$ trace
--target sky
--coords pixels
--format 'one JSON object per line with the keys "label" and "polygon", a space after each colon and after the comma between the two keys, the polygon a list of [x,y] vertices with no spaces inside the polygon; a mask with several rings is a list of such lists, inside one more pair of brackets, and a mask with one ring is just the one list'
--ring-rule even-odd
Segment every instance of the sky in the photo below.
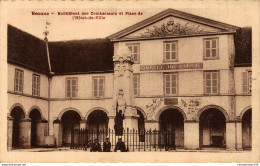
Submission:
{"label": "sky", "polygon": [[[7,23],[12,25],[37,37],[43,39],[44,37],[43,32],[45,29],[45,24],[46,20],[52,24],[48,27],[49,33],[48,39],[51,41],[78,40],[83,39],[104,38],[110,35],[141,21],[169,8],[171,8],[192,14],[241,27],[248,26],[255,26],[259,21],[258,14],[259,16],[258,6],[256,1],[212,1],[206,2],[197,0],[191,1],[174,1],[112,1],[106,2],[102,1],[94,2],[89,1],[80,3],[65,3],[60,5],[53,2],[39,3],[35,5],[30,5],[18,6],[12,5],[8,8]],[[80,12],[78,13],[105,12],[123,12],[123,15],[105,16],[105,19],[89,20],[73,20],[73,16],[63,15],[58,15],[58,12]],[[32,12],[49,12],[50,15],[32,15]],[[126,15],[126,12],[137,13],[137,15]],[[138,15],[138,11],[142,13],[142,15]]]}

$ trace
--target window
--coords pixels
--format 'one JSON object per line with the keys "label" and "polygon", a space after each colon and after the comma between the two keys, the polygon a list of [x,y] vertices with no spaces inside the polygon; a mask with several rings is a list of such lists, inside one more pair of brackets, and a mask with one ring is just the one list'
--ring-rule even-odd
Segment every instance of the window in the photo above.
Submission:
{"label": "window", "polygon": [[74,78],[66,78],[66,97],[69,98],[77,98],[77,80],[79,79],[72,77]]}
{"label": "window", "polygon": [[104,85],[105,77],[103,76],[97,76],[93,77],[93,96],[99,98],[104,97]]}
{"label": "window", "polygon": [[246,72],[242,72],[242,80],[243,78],[242,82],[243,86],[242,89],[243,93],[251,93],[252,91],[251,92],[252,88],[252,71],[248,71]]}
{"label": "window", "polygon": [[204,59],[218,59],[218,38],[212,38],[210,39],[204,39]]}
{"label": "window", "polygon": [[127,45],[131,52],[131,57],[133,57],[134,62],[137,62],[137,64],[140,60],[140,53],[139,55],[140,49],[140,44],[127,44]]}
{"label": "window", "polygon": [[24,74],[22,70],[16,69],[15,70],[15,84],[14,91],[17,92],[21,92],[22,94],[23,90],[23,80]]}
{"label": "window", "polygon": [[32,95],[37,96],[41,95],[40,94],[40,76],[35,74],[33,74],[32,81]]}
{"label": "window", "polygon": [[215,72],[205,72],[204,74],[205,88],[204,86],[205,90],[205,94],[210,94],[210,95],[214,94],[218,94],[219,92],[219,72],[217,71],[213,71]]}
{"label": "window", "polygon": [[164,74],[164,83],[165,91],[164,89],[165,95],[175,95],[177,94],[178,80],[178,74],[176,73],[168,73]]}
{"label": "window", "polygon": [[134,96],[139,96],[139,91],[140,87],[139,89],[140,83],[140,75],[138,74],[134,74],[133,77],[134,91]]}
{"label": "window", "polygon": [[178,61],[177,54],[177,41],[168,41],[170,42],[166,41],[168,42],[164,42],[164,61]]}

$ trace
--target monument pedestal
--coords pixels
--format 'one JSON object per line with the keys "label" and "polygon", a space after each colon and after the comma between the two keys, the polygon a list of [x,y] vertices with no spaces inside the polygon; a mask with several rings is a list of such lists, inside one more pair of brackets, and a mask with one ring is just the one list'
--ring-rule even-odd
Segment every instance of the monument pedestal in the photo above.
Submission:
{"label": "monument pedestal", "polygon": [[138,117],[134,117],[128,116],[130,117],[125,117],[124,124],[124,129],[126,132],[127,128],[130,130],[135,129],[133,130],[138,130]]}
{"label": "monument pedestal", "polygon": [[146,121],[145,122],[145,129],[148,130],[152,130],[150,131],[157,130],[158,132],[159,128],[159,121],[152,120],[148,120]]}

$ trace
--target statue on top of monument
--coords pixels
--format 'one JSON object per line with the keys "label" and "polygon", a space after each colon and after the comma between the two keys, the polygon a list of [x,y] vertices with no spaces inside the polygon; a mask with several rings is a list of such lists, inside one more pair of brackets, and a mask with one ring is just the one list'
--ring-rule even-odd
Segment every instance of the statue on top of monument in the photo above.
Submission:
{"label": "statue on top of monument", "polygon": [[124,98],[123,97],[124,93],[122,89],[119,89],[118,98],[117,96],[116,105],[116,116],[114,120],[115,124],[114,127],[116,136],[117,135],[123,135],[123,121],[125,117],[124,116],[125,111],[126,107],[126,102]]}

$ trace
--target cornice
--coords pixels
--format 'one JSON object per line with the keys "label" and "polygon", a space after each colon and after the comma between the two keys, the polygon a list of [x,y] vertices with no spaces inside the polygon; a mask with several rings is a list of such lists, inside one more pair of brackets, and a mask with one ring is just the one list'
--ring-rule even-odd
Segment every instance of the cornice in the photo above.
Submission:
{"label": "cornice", "polygon": [[213,20],[198,16],[180,11],[173,9],[167,9],[155,15],[144,20],[133,25],[118,32],[107,37],[109,39],[117,39],[141,29],[152,24],[165,18],[169,16],[172,16],[191,21],[205,25],[228,31],[236,31],[239,27],[228,24]]}
{"label": "cornice", "polygon": [[236,33],[235,31],[232,31],[228,32],[219,32],[209,33],[197,34],[181,35],[171,36],[167,36],[151,37],[144,37],[128,38],[122,38],[118,39],[120,38],[111,39],[112,42],[130,41],[140,41],[151,40],[155,40],[162,39],[160,40],[167,39],[184,38],[191,37],[195,37],[208,36],[219,35],[232,34]]}
{"label": "cornice", "polygon": [[45,100],[48,101],[48,98],[37,96],[35,96],[23,93],[11,91],[8,90],[7,93],[16,95],[20,96],[29,97],[37,99]]}

